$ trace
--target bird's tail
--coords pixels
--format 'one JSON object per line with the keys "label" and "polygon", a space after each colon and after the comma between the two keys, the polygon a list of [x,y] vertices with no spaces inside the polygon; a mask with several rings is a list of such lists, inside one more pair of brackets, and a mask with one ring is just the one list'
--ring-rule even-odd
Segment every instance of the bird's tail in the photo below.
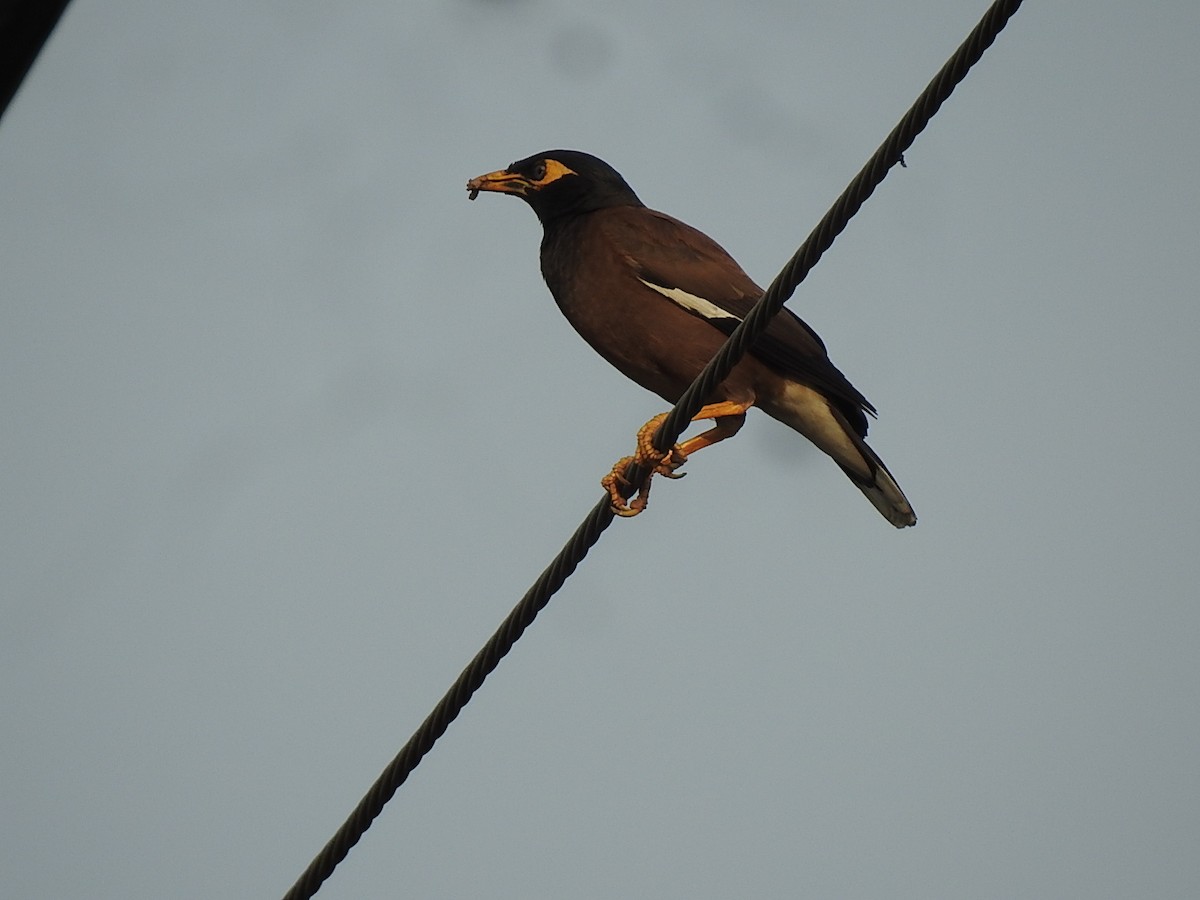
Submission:
{"label": "bird's tail", "polygon": [[917,518],[909,502],[896,481],[880,458],[860,437],[856,442],[859,450],[865,460],[870,471],[870,476],[866,477],[848,466],[838,462],[840,466],[850,479],[862,492],[872,504],[891,524],[898,528],[915,525]]}
{"label": "bird's tail", "polygon": [[788,382],[777,396],[765,398],[761,405],[766,412],[801,433],[832,458],[882,515],[897,528],[914,525],[917,519],[905,495],[878,455],[868,446],[858,430],[851,425],[846,416],[821,393],[798,382]]}

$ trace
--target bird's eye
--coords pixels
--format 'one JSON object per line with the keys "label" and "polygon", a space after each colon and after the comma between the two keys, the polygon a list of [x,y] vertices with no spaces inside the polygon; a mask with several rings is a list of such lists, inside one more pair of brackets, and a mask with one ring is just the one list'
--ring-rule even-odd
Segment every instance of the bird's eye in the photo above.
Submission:
{"label": "bird's eye", "polygon": [[544,161],[539,161],[534,164],[530,172],[530,176],[531,180],[540,182],[545,177],[547,172],[547,168]]}

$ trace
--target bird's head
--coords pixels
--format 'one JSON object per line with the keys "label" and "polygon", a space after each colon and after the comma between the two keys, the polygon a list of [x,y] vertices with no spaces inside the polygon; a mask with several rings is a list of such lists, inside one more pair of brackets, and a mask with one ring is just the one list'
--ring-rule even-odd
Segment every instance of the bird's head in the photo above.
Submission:
{"label": "bird's head", "polygon": [[516,161],[504,169],[474,178],[467,182],[470,199],[474,199],[481,190],[512,194],[520,197],[528,203],[544,224],[560,218],[615,206],[643,206],[641,201],[617,171],[600,159],[582,152],[567,150],[550,150]]}

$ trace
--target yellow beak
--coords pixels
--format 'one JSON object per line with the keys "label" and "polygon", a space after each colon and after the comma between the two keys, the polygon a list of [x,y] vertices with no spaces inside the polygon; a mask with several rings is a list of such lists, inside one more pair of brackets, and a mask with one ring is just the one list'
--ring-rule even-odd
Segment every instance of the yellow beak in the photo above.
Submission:
{"label": "yellow beak", "polygon": [[532,186],[528,179],[521,175],[510,173],[504,170],[500,170],[470,179],[467,183],[467,189],[470,193],[468,198],[474,200],[480,191],[487,191],[522,195],[528,192]]}

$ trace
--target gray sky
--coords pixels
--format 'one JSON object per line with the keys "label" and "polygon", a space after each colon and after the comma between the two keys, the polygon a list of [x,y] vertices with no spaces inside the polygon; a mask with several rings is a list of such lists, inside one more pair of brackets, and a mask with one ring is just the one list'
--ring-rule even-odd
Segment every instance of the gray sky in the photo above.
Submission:
{"label": "gray sky", "polygon": [[[609,369],[561,320],[537,272],[538,223],[523,203],[493,195],[466,202],[465,179],[550,146],[589,150],[615,164],[644,199],[714,235],[761,284],[769,281],[987,6],[955,0],[794,4],[470,2],[198,5],[74,0],[0,127],[0,505],[1,895],[14,898],[267,897],[282,895],[599,496],[598,480],[662,403]],[[1029,2],[790,302],[824,337],[835,361],[882,412],[871,437],[921,516],[916,529],[893,531],[827,459],[762,414],[734,440],[691,461],[687,480],[657,485],[648,514],[613,528],[323,889],[321,898],[467,897],[1180,898],[1200,896],[1200,638],[1196,388],[1200,380],[1200,177],[1196,174],[1199,5],[1189,2],[1064,4]]]}

